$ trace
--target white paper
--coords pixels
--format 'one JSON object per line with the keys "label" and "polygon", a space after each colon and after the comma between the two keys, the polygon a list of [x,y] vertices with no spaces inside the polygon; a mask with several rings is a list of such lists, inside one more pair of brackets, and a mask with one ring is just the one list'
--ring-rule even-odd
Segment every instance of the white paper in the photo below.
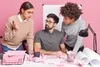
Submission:
{"label": "white paper", "polygon": [[85,61],[85,64],[89,64],[89,61],[88,56],[86,56],[83,52],[79,51],[81,52],[78,52],[75,58],[76,60],[80,60]]}
{"label": "white paper", "polygon": [[88,48],[84,48],[83,52],[79,51],[81,52],[78,52],[75,58],[79,60],[83,60],[87,62],[85,63],[89,63],[88,64],[90,63],[93,67],[98,67],[99,66],[100,67],[100,55],[96,53],[92,50]]}

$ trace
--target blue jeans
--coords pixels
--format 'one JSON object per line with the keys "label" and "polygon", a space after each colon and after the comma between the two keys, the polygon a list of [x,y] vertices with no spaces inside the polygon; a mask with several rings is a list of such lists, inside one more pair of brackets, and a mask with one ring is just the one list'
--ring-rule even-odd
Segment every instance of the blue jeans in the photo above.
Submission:
{"label": "blue jeans", "polygon": [[[9,51],[7,50],[14,51],[13,49],[9,48],[6,46],[1,44],[2,49],[2,53]],[[21,45],[15,50],[22,50],[22,45]]]}

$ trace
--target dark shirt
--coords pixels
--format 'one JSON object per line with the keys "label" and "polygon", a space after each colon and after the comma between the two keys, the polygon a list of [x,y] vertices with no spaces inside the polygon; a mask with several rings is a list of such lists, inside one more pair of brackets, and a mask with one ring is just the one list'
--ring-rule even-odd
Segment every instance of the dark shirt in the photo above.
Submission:
{"label": "dark shirt", "polygon": [[63,33],[59,32],[61,31],[55,30],[51,33],[50,32],[45,30],[42,30],[40,31],[35,34],[34,42],[37,42],[41,44],[41,48],[48,51],[56,51],[60,50],[59,46],[61,46],[59,45],[64,43],[63,36],[64,38]]}

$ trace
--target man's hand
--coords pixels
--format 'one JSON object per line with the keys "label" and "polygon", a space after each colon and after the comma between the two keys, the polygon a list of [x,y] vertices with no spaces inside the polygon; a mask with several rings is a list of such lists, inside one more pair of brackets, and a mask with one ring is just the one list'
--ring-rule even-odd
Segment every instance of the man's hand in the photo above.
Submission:
{"label": "man's hand", "polygon": [[56,54],[55,55],[58,57],[63,56],[67,56],[67,54],[62,52],[63,51],[58,51],[54,53]]}

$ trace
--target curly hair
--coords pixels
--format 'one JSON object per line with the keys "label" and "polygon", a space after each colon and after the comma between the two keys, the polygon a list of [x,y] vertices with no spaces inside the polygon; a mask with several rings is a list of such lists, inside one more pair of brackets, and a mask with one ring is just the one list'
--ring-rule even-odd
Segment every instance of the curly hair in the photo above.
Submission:
{"label": "curly hair", "polygon": [[67,3],[63,6],[62,6],[60,10],[60,14],[65,17],[66,16],[70,18],[70,19],[74,18],[76,20],[81,16],[79,15],[83,14],[81,9],[79,9],[78,5],[75,3],[67,2],[69,3]]}

